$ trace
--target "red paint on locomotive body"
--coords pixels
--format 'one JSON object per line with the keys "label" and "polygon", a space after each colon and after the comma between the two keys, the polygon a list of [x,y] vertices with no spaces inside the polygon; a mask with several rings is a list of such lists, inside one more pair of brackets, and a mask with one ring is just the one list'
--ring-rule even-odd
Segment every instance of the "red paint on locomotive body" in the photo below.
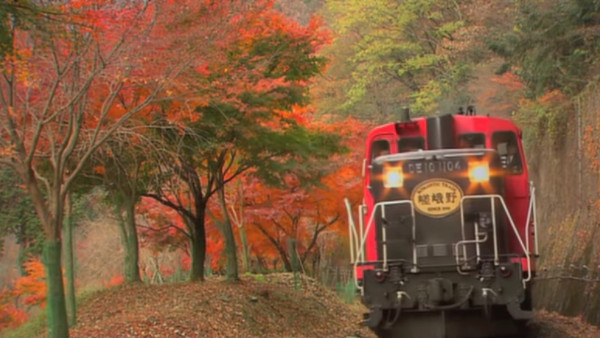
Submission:
{"label": "red paint on locomotive body", "polygon": [[349,220],[350,256],[355,269],[355,284],[361,294],[361,301],[370,310],[362,322],[381,336],[399,334],[403,337],[461,337],[465,328],[473,324],[473,337],[517,334],[523,323],[532,318],[531,299],[537,244],[534,239],[535,221],[535,191],[529,181],[529,174],[521,140],[521,130],[509,120],[495,117],[448,115],[425,117],[377,126],[368,134],[365,160],[363,202],[359,207],[359,227],[355,224],[350,202],[346,199]]}
{"label": "red paint on locomotive body", "polygon": [[[455,143],[455,148],[462,148],[460,144],[462,136],[467,135],[476,138],[482,134],[484,143],[477,147],[499,151],[499,143],[494,141],[497,135],[507,135],[514,134],[519,158],[520,167],[517,171],[504,174],[504,200],[521,237],[527,241],[531,252],[534,245],[533,230],[532,226],[527,237],[525,233],[531,196],[530,191],[529,175],[521,140],[522,132],[512,121],[498,117],[454,115],[453,135]],[[400,149],[400,140],[408,138],[422,138],[422,150],[430,150],[428,142],[427,125],[427,118],[414,118],[409,122],[391,123],[375,127],[369,134],[367,138],[366,157],[367,170],[365,170],[364,185],[364,203],[366,207],[366,213],[364,217],[364,224],[369,223],[375,202],[370,186],[372,179],[369,168],[371,164],[378,156],[406,152],[406,150]],[[366,236],[364,260],[368,262],[382,261],[382,257],[378,257],[375,226],[371,228]],[[509,252],[524,255],[523,250],[516,236],[512,235],[508,240]],[[357,266],[357,278],[361,280],[364,270],[373,269],[374,265]],[[524,259],[512,259],[522,263],[523,270],[527,271],[530,267],[524,263]],[[385,141],[389,146],[387,150],[374,146],[379,142],[383,145]],[[418,149],[411,149],[408,151],[418,151]]]}

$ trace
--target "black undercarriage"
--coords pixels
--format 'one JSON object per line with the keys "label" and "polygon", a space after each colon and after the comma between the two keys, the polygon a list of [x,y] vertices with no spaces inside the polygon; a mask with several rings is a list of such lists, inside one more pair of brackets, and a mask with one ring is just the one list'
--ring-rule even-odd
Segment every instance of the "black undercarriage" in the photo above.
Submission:
{"label": "black undercarriage", "polygon": [[389,264],[387,271],[380,269],[366,270],[362,280],[363,292],[362,301],[371,310],[365,317],[364,323],[380,336],[421,337],[468,337],[517,336],[523,333],[524,324],[532,315],[527,295],[530,289],[524,289],[520,263],[507,263],[494,266],[493,262],[483,262],[477,271],[459,273],[456,268],[432,269],[423,268],[417,273],[411,272],[406,264]]}

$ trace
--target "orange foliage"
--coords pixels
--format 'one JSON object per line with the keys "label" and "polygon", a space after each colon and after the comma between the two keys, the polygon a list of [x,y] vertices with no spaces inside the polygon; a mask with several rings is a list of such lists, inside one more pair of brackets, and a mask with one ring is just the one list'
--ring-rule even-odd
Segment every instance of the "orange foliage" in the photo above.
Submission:
{"label": "orange foliage", "polygon": [[143,197],[137,207],[137,214],[144,218],[142,224],[143,228],[140,233],[140,241],[142,246],[150,248],[155,253],[159,252],[166,248],[179,248],[187,250],[188,244],[185,235],[185,225],[180,215],[173,209],[167,207],[151,198]]}
{"label": "orange foliage", "polygon": [[9,327],[13,328],[18,326],[27,321],[27,314],[22,310],[18,309],[15,305],[15,296],[13,290],[4,290],[0,292],[0,332],[4,329]]}
{"label": "orange foliage", "polygon": [[[589,163],[590,168],[595,172],[600,172],[600,142],[597,136],[600,130],[600,121],[595,125],[587,125],[584,130],[583,139],[583,143],[585,146],[584,151]],[[600,116],[600,110],[596,113]]]}
{"label": "orange foliage", "polygon": [[110,279],[111,280],[104,284],[105,287],[112,287],[120,285],[124,282],[124,277],[122,276],[114,276],[114,277]]}
{"label": "orange foliage", "polygon": [[24,264],[27,275],[19,278],[15,284],[15,295],[25,295],[27,296],[23,301],[24,304],[29,305],[38,305],[45,306],[47,291],[46,287],[44,267],[41,261],[33,258]]}
{"label": "orange foliage", "polygon": [[104,166],[100,165],[98,165],[93,168],[94,173],[101,175],[104,175],[106,170]]}
{"label": "orange foliage", "polygon": [[501,75],[492,77],[491,81],[502,85],[505,88],[510,91],[517,91],[522,89],[524,85],[519,76],[511,72],[506,72]]}
{"label": "orange foliage", "polygon": [[26,312],[20,309],[20,304],[27,306],[39,305],[43,307],[46,301],[46,289],[44,269],[43,265],[38,259],[32,259],[25,263],[25,269],[28,275],[19,278],[12,289],[6,289],[0,292],[0,330],[9,327],[16,327],[28,320]]}
{"label": "orange foliage", "polygon": [[[255,107],[244,100],[242,93],[271,94],[275,88],[279,92],[284,92],[286,88],[306,87],[306,79],[293,79],[286,73],[292,67],[301,65],[294,64],[299,55],[309,54],[313,56],[319,49],[330,41],[329,34],[318,18],[313,18],[308,25],[302,26],[273,9],[273,0],[249,1],[218,1],[206,3],[185,0],[186,12],[185,16],[191,16],[195,13],[193,20],[187,20],[195,24],[194,29],[179,31],[177,39],[181,41],[181,35],[190,35],[191,41],[198,40],[196,45],[201,46],[207,51],[194,61],[191,71],[184,74],[190,81],[178,81],[173,89],[173,95],[189,93],[192,87],[195,95],[187,95],[185,104],[176,103],[166,114],[169,121],[175,123],[182,121],[194,121],[202,118],[194,108],[216,101],[232,105],[249,115],[262,108]],[[268,117],[261,113],[263,124],[278,128],[281,122],[292,121],[302,124],[303,118],[308,112],[306,108],[297,105],[291,107],[275,109]],[[269,53],[257,52],[278,44],[287,46]],[[181,17],[180,6],[176,6],[172,10]],[[211,30],[201,27],[217,27]]]}
{"label": "orange foliage", "polygon": [[363,152],[361,144],[368,127],[355,119],[347,119],[341,122],[330,124],[315,124],[315,128],[336,130],[344,136],[350,152],[345,154],[332,156],[329,160],[332,170],[326,175],[320,178],[321,185],[306,189],[294,175],[286,176],[286,188],[276,188],[267,186],[256,180],[247,180],[244,185],[244,202],[247,206],[246,213],[246,221],[254,226],[247,227],[247,235],[252,247],[252,252],[257,256],[273,260],[280,256],[282,251],[287,252],[287,239],[295,239],[298,253],[303,260],[312,255],[316,255],[324,250],[336,251],[340,236],[345,238],[347,230],[346,213],[343,197],[347,197],[355,204],[359,203],[362,193],[361,160]]}
{"label": "orange foliage", "polygon": [[568,99],[564,94],[562,91],[557,89],[546,93],[541,97],[539,98],[539,102],[544,105],[547,106],[556,105],[565,103]]}

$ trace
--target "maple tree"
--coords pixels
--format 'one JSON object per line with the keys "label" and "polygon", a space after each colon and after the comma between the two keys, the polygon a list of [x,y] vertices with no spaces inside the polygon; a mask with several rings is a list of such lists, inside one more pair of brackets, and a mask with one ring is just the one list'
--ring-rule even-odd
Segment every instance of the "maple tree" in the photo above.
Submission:
{"label": "maple tree", "polygon": [[[320,127],[339,131],[346,137],[344,142],[353,152],[331,156],[320,170],[313,169],[312,183],[305,178],[290,174],[286,176],[284,187],[270,187],[256,180],[245,190],[246,220],[253,225],[252,232],[258,232],[266,238],[283,263],[287,271],[292,271],[292,255],[296,254],[303,267],[311,254],[318,261],[319,236],[327,232],[342,236],[347,234],[346,223],[342,221],[346,213],[341,192],[355,204],[361,200],[361,166],[362,150],[356,147],[357,142],[361,142],[367,126],[351,118],[341,121]],[[289,241],[295,242],[295,252],[289,252]],[[256,238],[253,243],[259,242]]]}
{"label": "maple tree", "polygon": [[37,21],[44,24],[44,29],[23,30],[17,25],[11,26],[12,45],[0,66],[3,76],[0,85],[0,163],[12,167],[26,187],[45,233],[43,261],[47,270],[48,296],[48,320],[50,336],[68,336],[66,321],[63,282],[61,276],[61,231],[66,197],[80,172],[95,151],[130,117],[148,110],[159,97],[166,95],[165,89],[188,64],[184,58],[193,58],[184,44],[178,49],[157,50],[151,47],[164,42],[161,36],[154,36],[157,21],[166,27],[172,18],[161,21],[161,2],[133,2],[122,4],[91,1],[74,1],[50,7],[61,15],[61,20],[54,20],[42,15]]}
{"label": "maple tree", "polygon": [[[87,174],[91,179],[91,184],[97,184],[101,181],[101,185],[106,192],[106,199],[112,207],[119,228],[122,244],[125,250],[124,265],[125,282],[141,282],[139,267],[139,245],[136,218],[136,205],[139,201],[142,194],[146,190],[145,181],[152,166],[147,161],[156,160],[160,161],[159,156],[161,149],[153,147],[152,140],[142,133],[134,131],[139,128],[145,129],[143,122],[138,119],[133,119],[125,125],[119,128],[112,139],[107,141],[97,152],[90,166]],[[154,153],[150,157],[148,153]]]}
{"label": "maple tree", "polygon": [[[198,87],[196,99],[198,103],[189,114],[183,114],[181,105],[167,106],[159,124],[163,126],[160,136],[175,155],[170,164],[170,172],[161,167],[163,183],[156,185],[155,191],[145,194],[178,211],[184,219],[190,239],[192,258],[191,279],[203,279],[203,265],[206,242],[204,236],[207,204],[213,195],[217,194],[225,211],[223,187],[235,178],[251,168],[255,168],[255,174],[277,180],[281,179],[283,173],[314,157],[322,157],[336,150],[336,135],[312,132],[300,124],[306,113],[307,93],[306,88],[308,81],[321,70],[325,60],[315,55],[318,48],[327,41],[318,20],[311,21],[307,26],[301,26],[272,9],[272,1],[260,1],[252,4],[236,2],[218,5],[216,13],[224,9],[242,11],[230,25],[222,29],[224,42],[217,50],[223,56],[196,69],[194,85]],[[228,278],[237,279],[237,262],[234,237],[229,220],[224,217],[222,227],[228,254]]]}
{"label": "maple tree", "polygon": [[43,307],[45,306],[47,299],[47,287],[45,281],[45,275],[43,263],[37,259],[31,259],[25,263],[25,267],[27,275],[19,278],[15,284],[14,291],[16,295],[21,295],[28,296],[23,299],[23,303],[28,306],[39,305]]}
{"label": "maple tree", "polygon": [[[154,256],[164,250],[174,251],[178,249],[182,254],[180,262],[184,270],[189,271],[191,268],[191,255],[190,240],[184,220],[180,214],[174,209],[166,206],[152,198],[146,197],[142,197],[140,202],[136,208],[136,213],[141,216],[139,224],[141,241],[142,245],[152,251]],[[221,259],[223,248],[223,241],[216,227],[213,222],[208,221],[206,225],[206,235],[207,241],[206,254],[208,267],[213,271],[219,271],[223,270]]]}
{"label": "maple tree", "polygon": [[14,303],[14,299],[15,295],[13,290],[10,289],[0,290],[0,331],[8,327],[16,327],[23,323],[27,320],[27,316],[26,312],[16,307]]}

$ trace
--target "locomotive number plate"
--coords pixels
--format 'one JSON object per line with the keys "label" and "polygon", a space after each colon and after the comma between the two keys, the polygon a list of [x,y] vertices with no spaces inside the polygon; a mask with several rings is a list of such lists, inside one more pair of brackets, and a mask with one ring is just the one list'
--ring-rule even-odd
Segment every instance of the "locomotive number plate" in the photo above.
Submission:
{"label": "locomotive number plate", "polygon": [[432,217],[443,217],[457,211],[460,207],[460,203],[463,193],[460,187],[452,181],[444,179],[431,179],[422,182],[414,188],[411,195],[411,199],[417,211],[422,214]]}
{"label": "locomotive number plate", "polygon": [[411,161],[404,164],[403,171],[407,173],[414,174],[444,173],[448,172],[452,172],[461,171],[467,168],[467,165],[465,161],[461,159],[452,159],[450,160],[433,160]]}

